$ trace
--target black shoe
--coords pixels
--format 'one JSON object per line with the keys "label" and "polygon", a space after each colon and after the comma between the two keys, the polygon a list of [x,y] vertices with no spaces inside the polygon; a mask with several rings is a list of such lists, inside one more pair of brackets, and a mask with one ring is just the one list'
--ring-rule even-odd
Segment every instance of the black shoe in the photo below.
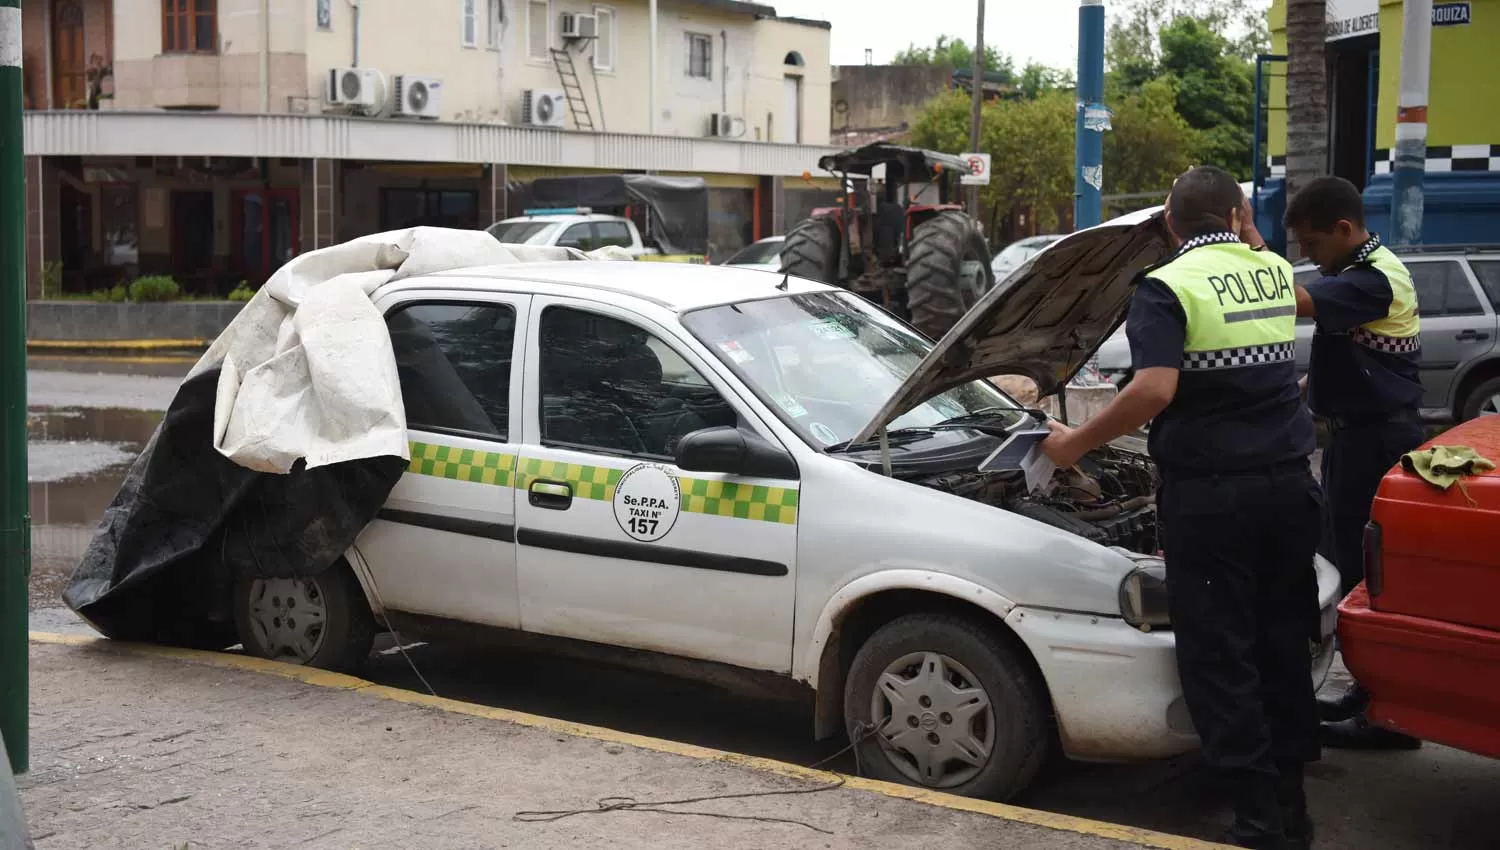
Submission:
{"label": "black shoe", "polygon": [[1370,750],[1417,750],[1423,745],[1421,740],[1404,734],[1373,725],[1361,715],[1336,723],[1325,723],[1322,727],[1322,741],[1325,746],[1341,749]]}
{"label": "black shoe", "polygon": [[1292,847],[1287,838],[1283,821],[1283,814],[1277,778],[1269,775],[1254,775],[1242,780],[1234,807],[1234,822],[1221,837],[1220,843],[1257,850],[1288,850]]}
{"label": "black shoe", "polygon": [[1281,808],[1284,831],[1288,847],[1294,850],[1307,850],[1311,845],[1314,835],[1314,826],[1309,814],[1304,786],[1304,771],[1301,763],[1278,766],[1277,798]]}
{"label": "black shoe", "polygon": [[1335,723],[1348,720],[1362,714],[1369,705],[1369,694],[1356,683],[1335,699],[1318,699],[1320,719],[1325,723]]}

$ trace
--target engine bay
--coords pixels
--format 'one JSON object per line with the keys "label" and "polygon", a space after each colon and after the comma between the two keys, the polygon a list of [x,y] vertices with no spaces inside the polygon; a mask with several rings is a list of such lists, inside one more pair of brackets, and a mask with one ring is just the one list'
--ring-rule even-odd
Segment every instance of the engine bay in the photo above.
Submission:
{"label": "engine bay", "polygon": [[1155,498],[1159,481],[1154,464],[1144,454],[1106,445],[1084,457],[1075,468],[1055,471],[1051,484],[1038,491],[1028,491],[1021,474],[962,471],[906,476],[897,471],[897,476],[918,484],[989,504],[1061,529],[1106,546],[1116,546],[1146,555],[1159,550]]}

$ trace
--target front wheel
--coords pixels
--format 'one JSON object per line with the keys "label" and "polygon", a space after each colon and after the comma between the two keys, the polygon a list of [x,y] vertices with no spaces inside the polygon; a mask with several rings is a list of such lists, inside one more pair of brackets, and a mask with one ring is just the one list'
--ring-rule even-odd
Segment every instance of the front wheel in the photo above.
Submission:
{"label": "front wheel", "polygon": [[876,778],[935,789],[970,797],[1005,800],[1022,792],[1036,776],[1051,748],[1051,735],[1047,721],[1045,688],[1011,648],[968,619],[938,614],[916,614],[898,618],[875,632],[858,651],[849,671],[844,698],[845,724],[857,746],[861,765]]}
{"label": "front wheel", "polygon": [[1463,402],[1460,412],[1460,421],[1467,421],[1481,416],[1494,415],[1500,414],[1500,377],[1493,377],[1482,382],[1467,394]]}
{"label": "front wheel", "polygon": [[342,672],[356,671],[367,661],[377,629],[363,592],[349,567],[342,559],[315,576],[292,578],[243,578],[236,583],[234,605],[237,630],[246,652],[254,656]]}

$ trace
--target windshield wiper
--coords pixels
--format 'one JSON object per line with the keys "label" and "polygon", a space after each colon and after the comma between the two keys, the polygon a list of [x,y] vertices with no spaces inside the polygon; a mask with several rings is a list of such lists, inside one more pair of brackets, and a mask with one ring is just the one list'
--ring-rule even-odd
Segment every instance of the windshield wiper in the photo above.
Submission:
{"label": "windshield wiper", "polygon": [[[891,430],[886,434],[888,443],[894,445],[899,442],[904,443],[933,436],[936,432],[932,428],[920,427],[911,427]],[[826,446],[824,451],[828,453],[841,453],[855,448],[872,447],[878,446],[880,441],[878,436],[874,438],[856,443],[851,441],[845,441]]]}
{"label": "windshield wiper", "polygon": [[997,418],[1002,414],[1020,414],[1024,415],[1025,411],[1016,408],[1003,406],[992,406],[943,420],[932,427],[940,427],[971,423],[981,423]]}

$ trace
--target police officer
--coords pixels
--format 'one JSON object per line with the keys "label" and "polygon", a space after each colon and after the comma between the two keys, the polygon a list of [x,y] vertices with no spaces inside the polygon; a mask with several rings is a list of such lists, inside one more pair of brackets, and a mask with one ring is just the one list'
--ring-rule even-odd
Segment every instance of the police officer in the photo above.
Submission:
{"label": "police officer", "polygon": [[[1423,392],[1419,377],[1420,343],[1416,293],[1408,269],[1365,228],[1362,197],[1354,185],[1336,176],[1313,180],[1292,199],[1283,221],[1305,256],[1317,263],[1323,276],[1297,291],[1299,314],[1316,320],[1307,385],[1309,406],[1328,426],[1329,436],[1322,460],[1322,482],[1325,489],[1325,552],[1340,570],[1345,595],[1363,580],[1363,534],[1380,480],[1402,455],[1425,441],[1417,409]],[[1319,705],[1325,721],[1323,739],[1329,746],[1408,749],[1420,746],[1420,740],[1368,724],[1362,714],[1369,697],[1357,684],[1337,700]]]}
{"label": "police officer", "polygon": [[1233,176],[1217,168],[1199,166],[1176,180],[1165,207],[1166,223],[1178,248],[1171,258],[1139,276],[1126,322],[1135,377],[1101,413],[1073,430],[1056,423],[1040,447],[1061,469],[1073,465],[1085,452],[1150,423],[1149,450],[1163,476],[1157,503],[1167,574],[1168,603],[1186,705],[1202,742],[1203,760],[1231,780],[1235,789],[1235,819],[1223,841],[1248,848],[1307,847],[1312,831],[1302,787],[1304,764],[1320,757],[1309,639],[1317,627],[1316,555],[1321,497],[1308,460],[1315,446],[1314,424],[1297,384],[1294,347],[1296,302],[1290,265],[1282,258],[1242,243],[1240,233],[1254,234],[1243,194]]}

